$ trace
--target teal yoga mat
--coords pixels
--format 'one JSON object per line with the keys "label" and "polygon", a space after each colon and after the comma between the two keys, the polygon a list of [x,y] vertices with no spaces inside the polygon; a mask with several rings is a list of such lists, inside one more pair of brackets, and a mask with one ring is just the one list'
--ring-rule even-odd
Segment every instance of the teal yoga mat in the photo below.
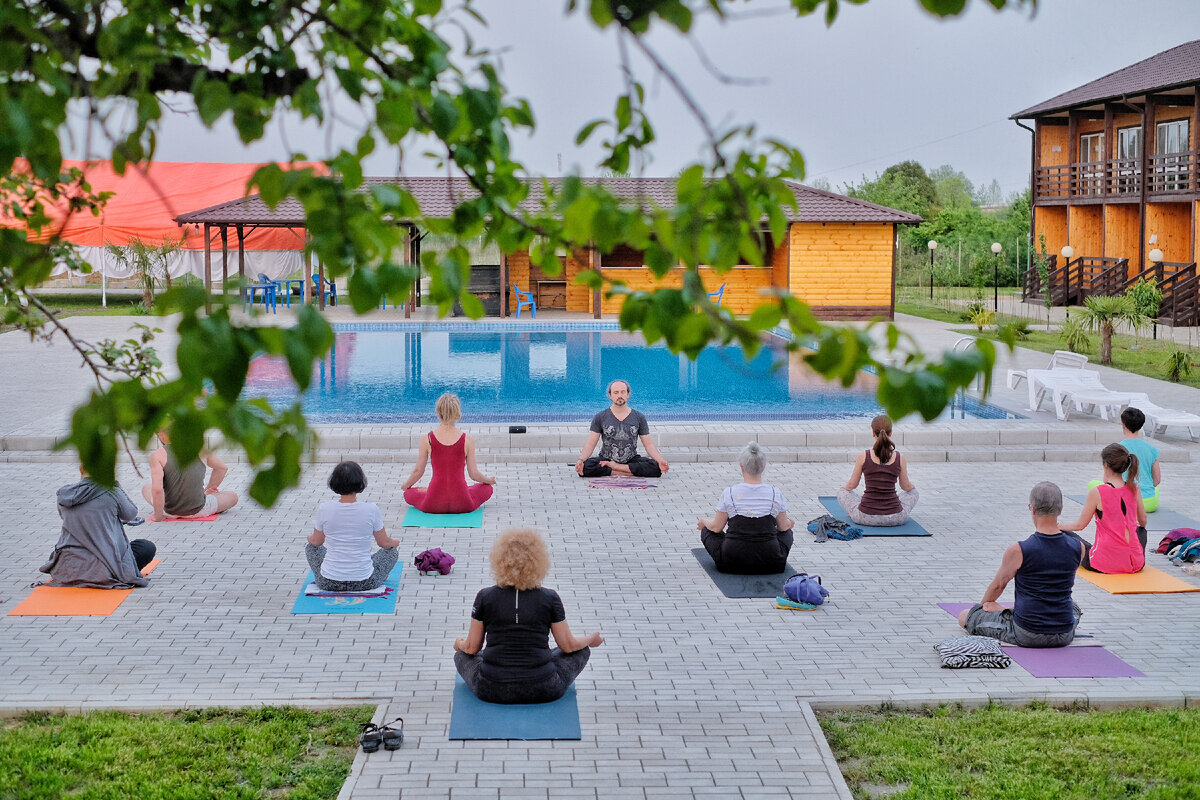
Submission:
{"label": "teal yoga mat", "polygon": [[429,514],[413,507],[409,507],[401,524],[402,527],[459,528],[482,528],[484,506],[472,512],[460,514]]}
{"label": "teal yoga mat", "polygon": [[394,614],[403,566],[403,562],[398,562],[389,575],[383,586],[392,589],[387,595],[376,597],[349,596],[329,597],[308,596],[304,594],[305,588],[315,579],[311,569],[299,589],[299,596],[292,609],[291,614]]}
{"label": "teal yoga mat", "polygon": [[708,576],[722,593],[729,598],[775,598],[783,592],[783,585],[787,578],[799,572],[789,562],[784,571],[776,574],[760,575],[744,575],[719,572],[712,558],[704,548],[692,548],[692,553]]}
{"label": "teal yoga mat", "polygon": [[570,686],[563,697],[551,703],[519,705],[504,705],[484,702],[475,697],[460,676],[456,677],[448,739],[453,740],[581,740],[581,728],[575,685]]}
{"label": "teal yoga mat", "polygon": [[834,496],[821,496],[817,499],[827,509],[829,514],[840,520],[844,521],[861,529],[864,537],[881,536],[932,536],[920,523],[911,518],[902,525],[885,527],[879,527],[863,525],[852,521]]}
{"label": "teal yoga mat", "polygon": [[[1200,529],[1200,522],[1160,505],[1157,511],[1147,514],[1147,531],[1168,531],[1178,528],[1185,528]],[[1066,494],[1065,497],[1081,505],[1086,501],[1086,494]],[[1157,543],[1151,543],[1152,547]]]}

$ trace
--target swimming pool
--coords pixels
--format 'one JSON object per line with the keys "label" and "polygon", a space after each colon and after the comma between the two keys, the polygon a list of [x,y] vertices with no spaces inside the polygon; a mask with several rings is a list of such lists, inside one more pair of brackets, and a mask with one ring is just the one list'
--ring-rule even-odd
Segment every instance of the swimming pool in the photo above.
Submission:
{"label": "swimming pool", "polygon": [[[466,422],[585,422],[606,405],[605,388],[612,379],[625,378],[633,385],[631,404],[653,420],[780,420],[865,418],[879,413],[874,376],[864,372],[849,390],[826,382],[785,351],[785,340],[773,335],[755,358],[747,362],[740,347],[708,347],[695,361],[671,353],[662,345],[647,346],[641,336],[620,331],[616,323],[534,323],[526,324],[441,322],[398,324],[363,323],[335,325],[336,341],[331,353],[315,367],[313,382],[302,401],[310,422],[329,424],[382,424],[432,421],[435,399],[444,392],[455,392],[462,400]],[[282,359],[264,356],[252,361],[246,394],[279,403],[293,401],[298,392]],[[1006,411],[965,398],[947,413],[955,417],[1012,418]]]}

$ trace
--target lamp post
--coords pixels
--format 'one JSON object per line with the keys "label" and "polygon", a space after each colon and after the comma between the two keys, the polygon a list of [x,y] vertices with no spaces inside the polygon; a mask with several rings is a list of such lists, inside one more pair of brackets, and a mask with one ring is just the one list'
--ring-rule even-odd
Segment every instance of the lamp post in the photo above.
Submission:
{"label": "lamp post", "polygon": [[937,241],[930,239],[927,244],[930,256],[930,299],[933,300],[934,274],[934,254],[938,246]]}
{"label": "lamp post", "polygon": [[[1064,307],[1066,310],[1066,318],[1069,319],[1069,271],[1063,271],[1064,293]],[[1066,270],[1066,268],[1074,254],[1074,249],[1069,245],[1064,245],[1060,252],[1063,257],[1064,261],[1062,269]]]}
{"label": "lamp post", "polygon": [[998,242],[994,242],[991,246],[991,251],[994,256],[994,309],[998,314],[998,271],[999,257],[1002,251],[1002,245]]}
{"label": "lamp post", "polygon": [[[1162,250],[1158,248],[1153,248],[1148,255],[1153,266],[1156,284],[1161,283],[1161,263],[1164,257]],[[1152,321],[1153,338],[1157,340],[1157,314]]]}

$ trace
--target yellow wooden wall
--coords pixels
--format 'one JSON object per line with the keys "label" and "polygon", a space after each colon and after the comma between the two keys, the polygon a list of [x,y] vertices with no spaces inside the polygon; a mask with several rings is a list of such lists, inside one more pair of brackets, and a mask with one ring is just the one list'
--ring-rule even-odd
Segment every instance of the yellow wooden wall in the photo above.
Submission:
{"label": "yellow wooden wall", "polygon": [[556,277],[546,275],[539,269],[532,267],[528,251],[519,251],[507,256],[508,272],[508,285],[506,289],[509,295],[509,305],[510,313],[515,312],[517,300],[512,290],[514,284],[523,291],[537,292],[536,281],[541,280],[561,280],[567,283],[567,310],[591,310],[591,292],[587,287],[575,285],[574,281],[579,272],[587,269],[587,252],[580,252],[569,255],[564,260],[564,272]]}
{"label": "yellow wooden wall", "polygon": [[1193,204],[1192,212],[1194,226],[1192,240],[1192,252],[1190,261],[1200,261],[1200,201]]}
{"label": "yellow wooden wall", "polygon": [[893,225],[889,223],[802,223],[791,224],[788,246],[790,261],[790,293],[806,302],[821,316],[845,318],[867,318],[878,315],[890,316],[892,305],[893,271]]}
{"label": "yellow wooden wall", "polygon": [[1137,204],[1109,204],[1104,209],[1104,256],[1112,258],[1129,258],[1131,274],[1135,274],[1141,270],[1138,266],[1139,222],[1139,210]]}
{"label": "yellow wooden wall", "polygon": [[[1045,167],[1062,165],[1068,163],[1068,127],[1064,125],[1049,125],[1038,122],[1037,126],[1040,142],[1041,150],[1038,164]],[[1060,152],[1053,152],[1056,146],[1060,148]]]}
{"label": "yellow wooden wall", "polygon": [[1103,230],[1102,207],[1098,205],[1070,206],[1068,215],[1069,225],[1069,243],[1074,250],[1076,257],[1087,256],[1101,256],[1104,250],[1103,243]]}
{"label": "yellow wooden wall", "polygon": [[1175,262],[1190,262],[1194,260],[1192,240],[1194,225],[1192,217],[1192,204],[1184,203],[1149,203],[1146,207],[1146,231],[1147,241],[1152,236],[1157,236],[1156,247],[1163,251],[1164,261]]}
{"label": "yellow wooden wall", "polygon": [[1065,207],[1038,206],[1034,210],[1034,246],[1040,249],[1043,236],[1045,240],[1045,246],[1047,254],[1058,254],[1063,246],[1067,244],[1067,215]]}
{"label": "yellow wooden wall", "polygon": [[[760,290],[771,287],[772,271],[770,267],[737,267],[722,274],[704,266],[700,270],[701,279],[707,291],[717,291],[724,282],[726,287],[722,297],[722,306],[737,314],[747,314],[766,300]],[[605,268],[603,273],[607,281],[623,283],[631,289],[649,291],[659,288],[678,288],[682,286],[683,268],[673,269],[659,280],[647,268]],[[618,297],[602,299],[602,314],[618,314],[624,298]]]}
{"label": "yellow wooden wall", "polygon": [[790,236],[785,234],[783,241],[773,248],[771,255],[772,275],[772,286],[783,288],[789,286],[789,270]]}

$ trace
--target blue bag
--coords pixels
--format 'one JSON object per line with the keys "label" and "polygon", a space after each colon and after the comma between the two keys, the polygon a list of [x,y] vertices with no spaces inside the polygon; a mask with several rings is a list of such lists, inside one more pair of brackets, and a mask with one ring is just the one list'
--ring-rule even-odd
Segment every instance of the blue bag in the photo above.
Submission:
{"label": "blue bag", "polygon": [[801,573],[789,577],[784,585],[784,593],[791,601],[815,605],[821,605],[829,595],[828,591],[823,587],[820,576]]}

